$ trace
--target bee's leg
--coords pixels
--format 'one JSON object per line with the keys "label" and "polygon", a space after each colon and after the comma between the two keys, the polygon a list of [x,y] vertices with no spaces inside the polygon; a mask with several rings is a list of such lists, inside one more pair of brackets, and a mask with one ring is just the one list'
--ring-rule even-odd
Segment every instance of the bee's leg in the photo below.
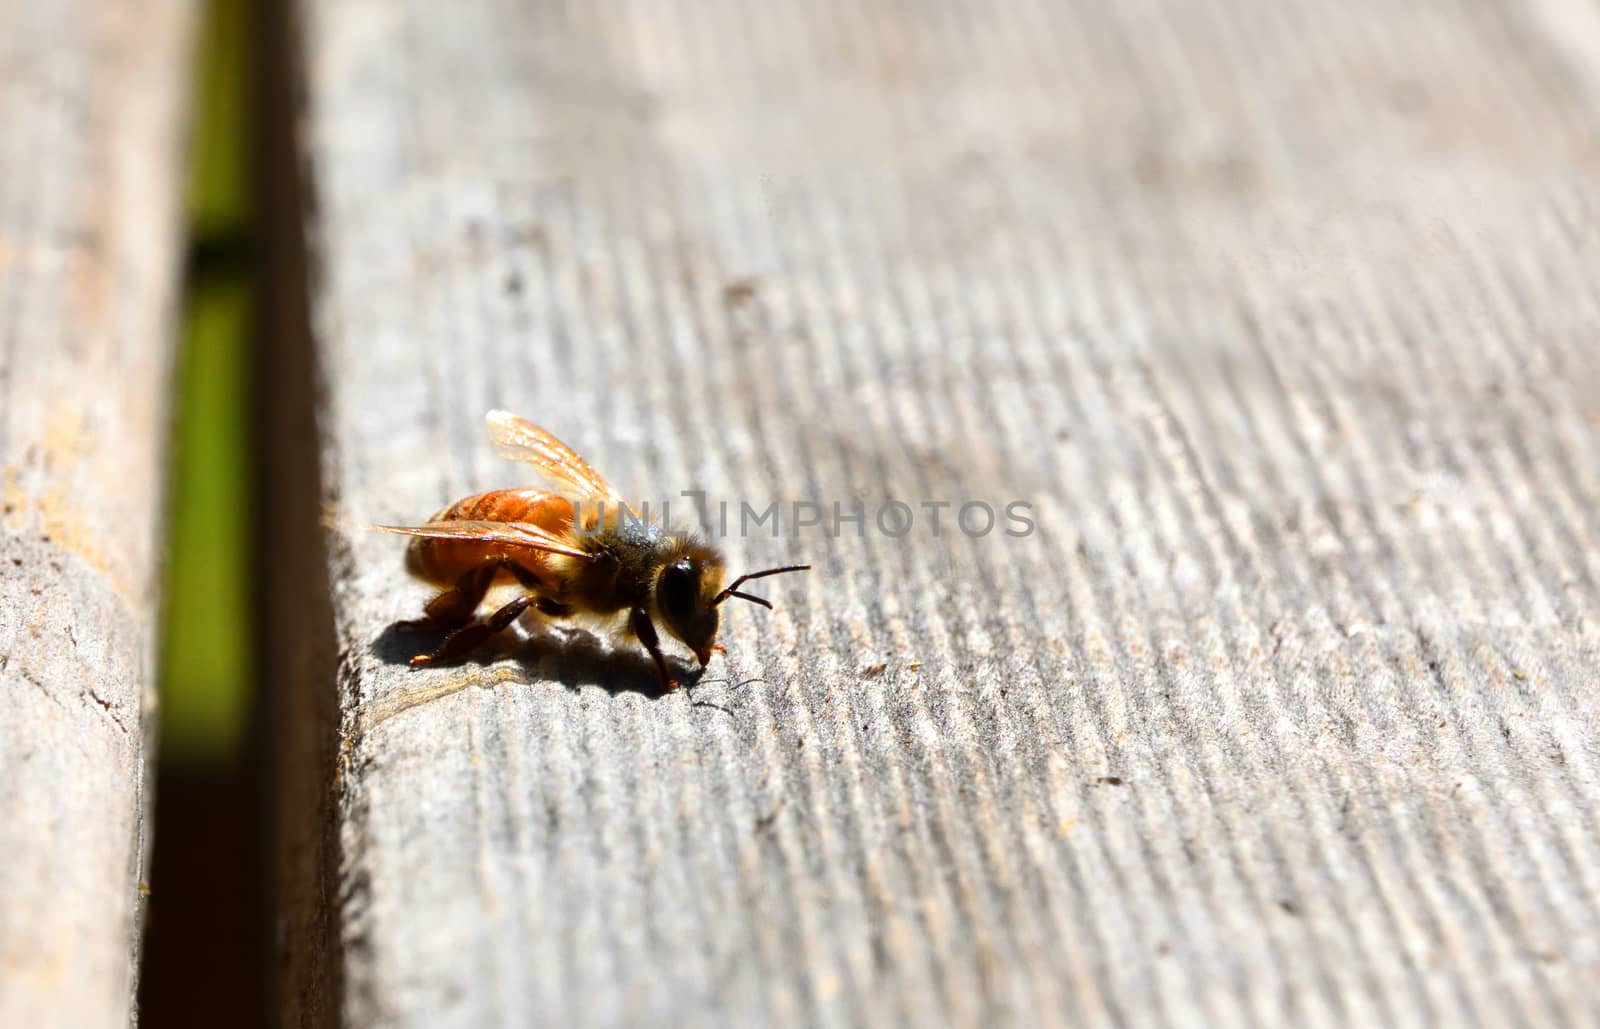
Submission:
{"label": "bee's leg", "polygon": [[659,678],[664,690],[669,691],[676,690],[679,685],[669,674],[664,657],[660,649],[658,634],[646,610],[641,607],[634,607],[630,613],[630,629],[645,647],[654,661]]}
{"label": "bee's leg", "polygon": [[545,594],[548,588],[533,571],[515,562],[508,561],[505,566],[527,591],[538,595],[535,605],[540,612],[550,617],[568,617],[575,611],[572,606]]}
{"label": "bee's leg", "polygon": [[573,606],[550,599],[541,597],[536,604],[537,609],[546,616],[554,618],[563,618],[571,616],[575,610]]}
{"label": "bee's leg", "polygon": [[497,558],[478,565],[458,578],[453,588],[442,591],[425,606],[423,618],[403,623],[404,627],[415,629],[454,629],[471,622],[493,579],[502,566],[502,561]]}
{"label": "bee's leg", "polygon": [[450,633],[433,653],[413,657],[410,662],[414,668],[464,656],[509,626],[531,605],[539,599],[536,593],[528,592],[520,595],[500,608],[486,620],[468,624]]}

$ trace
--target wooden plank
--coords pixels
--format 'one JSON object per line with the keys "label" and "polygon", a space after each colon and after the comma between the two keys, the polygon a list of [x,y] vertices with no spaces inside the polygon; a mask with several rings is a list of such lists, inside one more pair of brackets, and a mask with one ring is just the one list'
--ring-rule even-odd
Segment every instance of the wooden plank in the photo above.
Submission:
{"label": "wooden plank", "polygon": [[3,506],[0,533],[0,854],[0,1025],[113,1025],[132,1019],[148,855],[149,760],[155,723],[153,663],[167,383],[178,279],[183,158],[181,133],[192,11],[178,0],[141,0],[127,4],[0,2],[0,443]]}
{"label": "wooden plank", "polygon": [[[1341,4],[1166,0],[1137,3],[464,3],[453,5],[309,2],[304,30],[315,336],[334,633],[314,687],[337,721],[302,725],[337,762],[318,907],[290,918],[329,925],[336,976],[289,984],[364,1024],[1248,1024],[1550,1024],[1600,1015],[1596,658],[1600,653],[1600,301],[1593,286],[1600,32],[1579,0]],[[410,672],[393,622],[416,615],[428,591],[405,577],[399,543],[358,526],[418,520],[458,496],[527,478],[491,453],[480,420],[494,406],[524,412],[576,445],[629,494],[658,501],[694,487],[737,504],[866,502],[868,524],[724,539],[735,569],[806,559],[814,574],[769,585],[778,609],[730,611],[722,657],[692,694],[652,696],[645,662],[547,638],[459,668]],[[1036,531],[973,537],[921,504],[1029,501]],[[912,504],[912,531],[892,539],[875,520],[889,498]]]}

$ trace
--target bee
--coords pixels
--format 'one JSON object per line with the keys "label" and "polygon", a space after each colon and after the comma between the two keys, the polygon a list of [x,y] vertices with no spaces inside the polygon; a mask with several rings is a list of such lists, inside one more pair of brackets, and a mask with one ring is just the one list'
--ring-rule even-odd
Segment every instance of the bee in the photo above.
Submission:
{"label": "bee", "polygon": [[[703,669],[716,649],[720,604],[733,597],[771,609],[770,602],[738,588],[753,579],[809,569],[809,565],[782,566],[743,574],[724,587],[725,561],[717,549],[701,538],[667,531],[663,526],[634,514],[618,492],[571,448],[540,427],[502,410],[486,415],[488,435],[500,456],[533,465],[559,492],[533,488],[504,489],[465,497],[418,526],[370,526],[375,530],[413,537],[406,556],[410,573],[441,588],[414,626],[449,630],[437,649],[411,658],[413,668],[461,658],[509,627],[531,608],[550,620],[599,615],[645,646],[665,690],[678,688],[662,652],[658,624],[692,651]],[[476,613],[490,588],[500,583],[518,583],[520,594],[481,620]]]}

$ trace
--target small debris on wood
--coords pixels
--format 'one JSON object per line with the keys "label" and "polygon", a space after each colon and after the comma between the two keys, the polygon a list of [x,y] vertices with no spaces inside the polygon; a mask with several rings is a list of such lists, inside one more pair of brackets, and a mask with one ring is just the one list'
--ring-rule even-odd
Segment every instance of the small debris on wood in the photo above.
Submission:
{"label": "small debris on wood", "polygon": [[756,297],[756,286],[754,281],[749,279],[736,279],[727,283],[723,289],[723,300],[729,306],[736,306],[750,301]]}
{"label": "small debris on wood", "polygon": [[733,711],[725,706],[708,701],[694,701],[690,704],[692,708],[704,708],[718,711],[732,718],[735,717]]}
{"label": "small debris on wood", "polygon": [[755,819],[754,827],[757,832],[764,832],[772,826],[786,805],[786,797],[780,797],[770,812]]}

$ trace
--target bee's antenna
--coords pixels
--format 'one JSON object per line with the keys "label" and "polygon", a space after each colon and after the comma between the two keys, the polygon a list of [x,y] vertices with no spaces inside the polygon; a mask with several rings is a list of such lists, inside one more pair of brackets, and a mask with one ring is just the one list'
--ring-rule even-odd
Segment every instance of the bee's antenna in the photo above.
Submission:
{"label": "bee's antenna", "polygon": [[810,565],[778,567],[745,574],[738,577],[713,600],[712,606],[716,606],[729,597],[734,596],[759,604],[770,609],[772,605],[764,599],[740,592],[737,587],[750,580],[783,573],[810,570]]}

